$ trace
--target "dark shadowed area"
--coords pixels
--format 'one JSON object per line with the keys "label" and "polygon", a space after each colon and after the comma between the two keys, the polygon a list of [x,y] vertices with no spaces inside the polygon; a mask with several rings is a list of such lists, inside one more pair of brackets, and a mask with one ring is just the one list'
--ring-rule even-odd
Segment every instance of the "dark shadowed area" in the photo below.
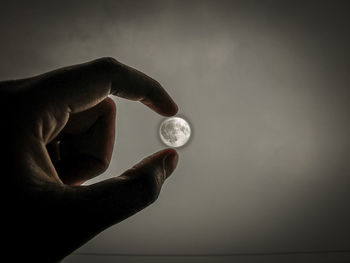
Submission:
{"label": "dark shadowed area", "polygon": [[[72,262],[113,262],[113,256],[101,259],[97,254],[216,254],[338,250],[350,250],[350,73],[350,5],[348,1],[210,1],[55,1],[2,1],[0,9],[0,79],[15,79],[42,73],[59,67],[83,62],[103,56],[111,56],[148,74],[159,81],[179,105],[179,113],[191,122],[194,134],[189,144],[179,150],[179,166],[164,186],[158,201],[147,209],[102,233],[65,260]],[[112,163],[107,172],[91,183],[118,175],[142,158],[163,147],[158,135],[159,125],[163,118],[138,103],[115,98],[117,105],[117,136]],[[350,253],[342,253],[337,260],[350,260]],[[202,259],[197,262],[215,262]],[[329,258],[322,257],[326,263]]]}

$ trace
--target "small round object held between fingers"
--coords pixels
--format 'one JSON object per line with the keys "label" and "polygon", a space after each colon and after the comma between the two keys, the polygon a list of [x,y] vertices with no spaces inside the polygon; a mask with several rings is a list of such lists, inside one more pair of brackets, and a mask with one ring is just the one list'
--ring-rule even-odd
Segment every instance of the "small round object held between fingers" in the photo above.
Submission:
{"label": "small round object held between fingers", "polygon": [[162,142],[168,146],[177,148],[178,147],[184,146],[189,140],[191,135],[191,129],[189,124],[185,119],[178,117],[172,117],[165,119],[161,124],[159,130],[159,134],[162,141]]}

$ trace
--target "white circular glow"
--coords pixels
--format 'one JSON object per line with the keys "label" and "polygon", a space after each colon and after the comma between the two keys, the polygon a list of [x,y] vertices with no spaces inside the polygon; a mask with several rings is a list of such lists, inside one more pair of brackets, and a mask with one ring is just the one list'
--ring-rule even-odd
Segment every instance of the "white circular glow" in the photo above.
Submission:
{"label": "white circular glow", "polygon": [[188,142],[191,135],[191,129],[187,121],[179,117],[171,117],[166,119],[161,123],[159,131],[160,137],[163,143],[171,147],[180,147],[184,145]]}

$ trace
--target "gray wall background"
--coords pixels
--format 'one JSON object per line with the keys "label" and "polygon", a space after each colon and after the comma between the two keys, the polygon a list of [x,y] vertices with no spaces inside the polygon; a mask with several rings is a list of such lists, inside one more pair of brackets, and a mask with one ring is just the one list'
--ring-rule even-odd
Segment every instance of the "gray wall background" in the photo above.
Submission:
{"label": "gray wall background", "polygon": [[[350,74],[349,5],[347,1],[82,1],[59,1],[52,3],[45,1],[9,2],[1,1],[0,16],[0,79],[13,79],[37,74],[63,66],[82,62],[103,56],[112,56],[148,74],[161,82],[179,105],[180,113],[189,119],[195,134],[188,146],[179,150],[180,158],[177,170],[164,186],[159,199],[155,204],[131,218],[105,231],[81,248],[76,253],[183,254],[259,252],[303,250],[349,249],[350,239],[350,191]],[[116,176],[145,156],[163,147],[158,138],[157,129],[162,118],[140,104],[115,98],[118,108],[116,145],[111,166],[98,180]]]}

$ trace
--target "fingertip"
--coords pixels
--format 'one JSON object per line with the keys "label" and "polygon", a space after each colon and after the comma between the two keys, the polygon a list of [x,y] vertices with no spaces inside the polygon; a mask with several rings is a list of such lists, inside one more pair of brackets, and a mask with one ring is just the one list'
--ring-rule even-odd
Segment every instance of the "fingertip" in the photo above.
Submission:
{"label": "fingertip", "polygon": [[171,148],[168,148],[164,149],[154,153],[151,155],[145,158],[142,162],[147,160],[148,161],[149,161],[154,160],[152,161],[158,160],[162,160],[170,155],[174,155],[175,153],[177,156],[177,151],[175,149]]}
{"label": "fingertip", "polygon": [[159,104],[159,113],[163,115],[163,116],[167,116],[169,117],[175,115],[179,110],[179,108],[175,102],[169,94],[164,88],[160,86],[162,91],[163,91],[163,96],[160,97],[162,101]]}
{"label": "fingertip", "polygon": [[163,115],[169,117],[173,116],[178,112],[178,108],[177,104],[173,101],[172,102],[169,106],[169,107],[168,111],[161,115]]}
{"label": "fingertip", "polygon": [[167,148],[163,150],[163,151],[167,153],[167,157],[169,155],[178,155],[177,151],[173,148]]}
{"label": "fingertip", "polygon": [[178,107],[177,105],[166,91],[162,88],[159,93],[160,93],[159,96],[151,98],[147,97],[140,100],[143,104],[150,108],[154,111],[163,116],[169,117],[175,115],[178,111]]}

